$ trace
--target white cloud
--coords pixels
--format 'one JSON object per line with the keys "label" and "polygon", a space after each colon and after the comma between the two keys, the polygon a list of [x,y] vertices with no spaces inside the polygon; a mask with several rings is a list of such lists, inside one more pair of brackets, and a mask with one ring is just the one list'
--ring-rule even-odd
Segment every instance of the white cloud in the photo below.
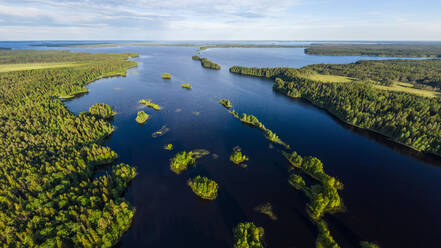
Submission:
{"label": "white cloud", "polygon": [[[403,13],[396,9],[372,8],[375,3],[364,3],[371,8],[363,12],[350,12],[344,2],[329,0],[204,0],[77,0],[25,0],[21,1],[1,0],[0,8],[0,40],[9,39],[153,39],[288,39],[361,39],[365,40],[380,39],[436,39],[441,40],[441,20],[438,15],[430,17],[425,13],[414,12]],[[363,10],[363,5],[357,7]]]}

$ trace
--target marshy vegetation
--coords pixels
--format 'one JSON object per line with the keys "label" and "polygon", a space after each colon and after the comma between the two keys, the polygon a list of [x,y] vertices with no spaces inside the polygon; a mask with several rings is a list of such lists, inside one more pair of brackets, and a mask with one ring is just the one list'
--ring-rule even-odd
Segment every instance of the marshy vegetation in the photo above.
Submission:
{"label": "marshy vegetation", "polygon": [[151,101],[150,99],[144,100],[146,99],[141,99],[139,102],[139,103],[144,104],[144,105],[153,109],[157,111],[162,109],[162,107],[157,104],[156,104],[152,102]]}
{"label": "marshy vegetation", "polygon": [[144,124],[149,118],[149,115],[143,111],[139,111],[138,110],[137,115],[135,120],[140,124]]}
{"label": "marshy vegetation", "polygon": [[107,119],[113,112],[103,105],[92,107],[88,113],[73,114],[57,97],[74,95],[78,92],[82,92],[87,84],[104,77],[125,75],[128,68],[136,66],[136,62],[126,60],[137,54],[103,54],[73,53],[65,51],[44,51],[13,50],[0,52],[0,64],[60,62],[85,62],[84,65],[69,67],[7,72],[0,73],[0,127],[3,133],[0,142],[0,162],[2,170],[0,170],[0,206],[0,243],[5,247],[110,247],[116,244],[124,232],[128,230],[132,222],[134,210],[122,196],[128,184],[136,175],[135,169],[126,164],[113,165],[107,174],[96,176],[98,166],[112,162],[118,157],[116,153],[102,146],[103,140],[114,131]]}
{"label": "marshy vegetation", "polygon": [[270,219],[274,221],[277,220],[277,217],[274,212],[272,207],[271,203],[267,202],[268,203],[264,203],[257,206],[254,210],[260,213],[267,215]]}
{"label": "marshy vegetation", "polygon": [[377,245],[377,244],[366,241],[361,241],[360,244],[361,248],[379,248],[381,247]]}
{"label": "marshy vegetation", "polygon": [[218,190],[218,184],[214,181],[206,177],[202,177],[198,175],[193,179],[189,179],[188,182],[188,186],[190,186],[193,192],[198,196],[203,199],[209,200],[213,200],[217,198]]}
{"label": "marshy vegetation", "polygon": [[165,125],[163,125],[159,130],[154,132],[153,134],[152,132],[152,137],[155,138],[162,136],[171,130]]}
{"label": "marshy vegetation", "polygon": [[244,223],[240,223],[235,227],[233,228],[234,244],[233,248],[264,248],[263,242],[264,243],[263,237],[264,239],[264,229],[261,227],[257,227],[254,223],[250,222],[246,222]]}
{"label": "marshy vegetation", "polygon": [[230,109],[232,106],[231,101],[227,99],[220,99],[218,102],[227,109]]}
{"label": "marshy vegetation", "polygon": [[181,87],[187,89],[191,90],[192,89],[192,85],[188,83],[185,83],[181,84]]}
{"label": "marshy vegetation", "polygon": [[164,146],[164,149],[169,151],[173,150],[174,146],[173,148],[173,144],[168,144]]}
{"label": "marshy vegetation", "polygon": [[219,70],[221,69],[221,66],[211,61],[206,58],[202,58],[196,55],[195,55],[191,57],[193,58],[191,59],[195,60],[199,60],[200,61],[202,66],[205,68]]}
{"label": "marshy vegetation", "polygon": [[172,78],[171,74],[167,73],[164,73],[160,76],[164,79],[171,79]]}

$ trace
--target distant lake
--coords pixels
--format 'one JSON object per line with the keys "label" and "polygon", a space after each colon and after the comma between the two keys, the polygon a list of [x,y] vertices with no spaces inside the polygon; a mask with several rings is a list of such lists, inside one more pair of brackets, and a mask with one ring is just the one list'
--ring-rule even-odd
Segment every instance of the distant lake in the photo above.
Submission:
{"label": "distant lake", "polygon": [[[346,187],[340,192],[348,212],[326,216],[332,234],[342,247],[358,247],[360,239],[375,242],[382,247],[440,247],[441,241],[441,159],[418,153],[388,141],[383,137],[347,126],[323,111],[303,101],[290,99],[273,91],[271,81],[231,74],[227,69],[233,65],[264,67],[298,67],[320,63],[350,63],[362,59],[388,59],[384,58],[345,56],[317,56],[305,55],[302,48],[229,48],[204,50],[201,55],[223,66],[220,71],[206,69],[190,57],[196,53],[196,47],[131,47],[89,49],[68,49],[74,51],[105,52],[136,52],[140,54],[138,67],[129,70],[128,76],[100,80],[88,86],[90,92],[84,96],[65,102],[69,109],[76,113],[87,111],[92,104],[103,102],[108,104],[118,113],[112,123],[117,129],[106,144],[118,153],[120,161],[135,166],[139,174],[129,186],[126,197],[136,209],[133,225],[120,242],[119,247],[232,247],[232,228],[240,222],[251,221],[265,228],[265,244],[271,248],[315,247],[316,229],[305,212],[307,198],[288,184],[288,163],[281,155],[278,146],[271,147],[261,132],[245,125],[230,115],[217,101],[222,98],[230,99],[236,111],[252,114],[301,154],[315,156],[323,161],[326,172],[342,181]],[[180,175],[174,174],[169,168],[169,160],[178,151],[205,148],[219,157],[207,156],[197,161],[197,166]],[[219,182],[219,197],[213,201],[200,200],[186,184],[186,180],[197,175],[206,176]],[[234,146],[238,146],[250,157],[247,168],[238,168],[228,160]],[[279,220],[275,221],[253,210],[258,204],[270,202]],[[143,98],[148,99],[164,107],[161,111],[144,108],[137,101]],[[152,116],[144,126],[135,122],[136,114],[141,108]],[[165,124],[171,131],[160,137],[153,138],[152,133],[160,129]],[[190,91],[181,88],[180,83],[191,83],[194,88]],[[172,151],[165,151],[163,146],[171,142],[176,148]],[[163,72],[169,72],[173,78],[169,80],[160,79]],[[28,43],[17,48],[29,48]]]}

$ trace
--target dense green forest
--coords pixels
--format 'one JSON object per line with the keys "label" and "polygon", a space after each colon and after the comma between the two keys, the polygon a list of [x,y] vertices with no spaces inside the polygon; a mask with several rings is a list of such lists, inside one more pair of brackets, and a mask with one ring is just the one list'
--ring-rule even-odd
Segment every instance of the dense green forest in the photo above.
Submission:
{"label": "dense green forest", "polygon": [[307,66],[302,68],[302,72],[314,71],[323,74],[328,74],[345,76],[362,80],[370,80],[383,85],[390,85],[394,82],[402,82],[414,84],[415,87],[422,88],[429,86],[433,89],[438,90],[441,88],[441,59],[429,59],[425,60],[390,60],[368,61],[359,61],[355,63],[347,64],[318,64]]}
{"label": "dense green forest", "polygon": [[220,65],[217,64],[211,61],[206,58],[202,58],[196,55],[195,55],[191,57],[193,58],[191,59],[195,60],[199,60],[200,61],[202,66],[205,68],[219,70],[221,69]]}
{"label": "dense green forest", "polygon": [[106,119],[113,113],[103,105],[92,107],[91,112],[81,113],[77,116],[70,112],[57,97],[61,95],[72,95],[84,89],[86,84],[103,77],[117,75],[125,75],[128,68],[136,66],[136,62],[126,60],[137,54],[100,54],[72,53],[64,51],[0,51],[0,63],[29,63],[77,61],[86,62],[86,65],[72,67],[0,73],[0,151],[0,243],[5,247],[111,247],[131,225],[134,210],[122,196],[129,182],[136,174],[135,169],[125,164],[114,165],[109,173],[96,178],[97,165],[110,162],[117,158],[117,154],[102,145],[104,138],[112,133],[113,128]]}
{"label": "dense green forest", "polygon": [[246,222],[244,223],[239,223],[233,230],[233,235],[235,240],[234,243],[234,248],[262,248],[265,246],[263,245],[264,229],[261,227],[257,227],[254,223],[250,222]]}
{"label": "dense green forest", "polygon": [[109,105],[103,103],[99,103],[94,105],[89,108],[89,113],[103,119],[108,119],[112,117],[116,114],[111,108]]}
{"label": "dense green forest", "polygon": [[348,83],[322,83],[307,79],[302,74],[302,69],[286,68],[252,68],[233,66],[229,71],[236,73],[275,79],[273,89],[295,99],[300,97],[328,111],[346,123],[380,133],[395,141],[418,150],[441,155],[441,98],[428,98],[402,92],[387,91],[374,88],[371,83],[363,81],[356,81]]}
{"label": "dense green forest", "polygon": [[304,50],[306,54],[321,55],[334,55],[339,56],[343,55],[360,56],[377,56],[404,57],[441,57],[441,44],[312,44]]}

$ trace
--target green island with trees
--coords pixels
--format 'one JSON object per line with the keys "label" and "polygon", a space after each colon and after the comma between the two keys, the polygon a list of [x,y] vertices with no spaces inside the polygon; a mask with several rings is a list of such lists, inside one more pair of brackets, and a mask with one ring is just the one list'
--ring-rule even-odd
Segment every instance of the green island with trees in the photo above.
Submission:
{"label": "green island with trees", "polygon": [[[441,155],[441,98],[437,97],[429,98],[403,92],[389,91],[376,88],[372,83],[360,80],[342,83],[325,83],[304,78],[303,69],[285,68],[251,68],[234,66],[230,68],[231,72],[240,74],[274,79],[273,89],[292,98],[302,98],[319,107],[324,109],[341,120],[351,125],[377,132],[390,138],[394,141],[417,150]],[[424,60],[418,61],[412,63],[433,63]],[[384,66],[387,68],[389,64],[385,62]]]}
{"label": "green island with trees", "polygon": [[221,69],[221,66],[211,61],[206,58],[202,58],[196,55],[193,55],[192,58],[194,60],[198,60],[200,61],[202,66],[205,68],[219,70]]}
{"label": "green island with trees", "polygon": [[164,79],[171,79],[172,78],[171,74],[167,73],[164,73],[160,76]]}
{"label": "green island with trees", "polygon": [[213,200],[217,198],[218,190],[218,184],[213,180],[209,179],[206,177],[202,177],[198,175],[194,178],[188,180],[188,185],[196,195],[203,199],[209,200]]}
{"label": "green island with trees", "polygon": [[245,167],[248,165],[242,163],[249,160],[249,159],[246,155],[242,154],[241,149],[240,147],[235,147],[234,149],[233,147],[233,152],[231,155],[229,159],[236,165],[243,167]]}
{"label": "green island with trees", "polygon": [[227,109],[230,109],[232,106],[232,104],[230,100],[226,99],[220,99],[218,102]]}
{"label": "green island with trees", "polygon": [[139,102],[139,103],[144,104],[144,105],[153,109],[157,111],[162,109],[162,107],[157,104],[156,104],[152,102],[151,101],[150,99],[144,100],[146,99],[141,99]]}
{"label": "green island with trees", "polygon": [[183,151],[176,154],[170,161],[170,169],[177,174],[179,174],[182,172],[187,170],[189,166],[194,165],[195,165],[197,159],[209,154],[210,152],[206,150],[202,149],[198,149],[187,152],[188,151]]}
{"label": "green island with trees", "polygon": [[112,118],[112,117],[117,113],[113,111],[109,105],[102,103],[97,103],[99,104],[92,105],[89,109],[89,113],[99,118],[108,119]]}
{"label": "green island with trees", "polygon": [[149,115],[143,111],[139,111],[138,110],[137,115],[135,119],[137,123],[138,122],[139,124],[143,124],[149,119]]}
{"label": "green island with trees", "polygon": [[0,242],[3,247],[110,247],[116,244],[131,225],[135,209],[124,199],[123,194],[128,184],[136,175],[135,169],[126,164],[113,165],[109,173],[96,177],[98,165],[111,163],[118,157],[115,152],[103,146],[104,139],[114,131],[108,120],[112,112],[102,105],[92,107],[90,111],[76,115],[69,111],[58,97],[74,95],[83,91],[87,84],[104,77],[124,75],[129,68],[137,66],[136,62],[126,60],[137,55],[133,53],[115,54],[105,54],[73,53],[65,51],[49,51],[11,50],[0,52],[0,64],[21,64],[53,62],[81,62],[81,65],[42,69],[13,71],[0,73],[0,127],[2,134],[0,141],[0,186]]}
{"label": "green island with trees", "polygon": [[254,223],[250,222],[243,222],[245,223],[240,223],[235,227],[233,229],[234,244],[233,247],[236,248],[264,248],[264,229],[261,227],[257,227]]}
{"label": "green island with trees", "polygon": [[185,83],[181,84],[181,87],[186,89],[191,90],[192,89],[192,85],[188,83]]}

